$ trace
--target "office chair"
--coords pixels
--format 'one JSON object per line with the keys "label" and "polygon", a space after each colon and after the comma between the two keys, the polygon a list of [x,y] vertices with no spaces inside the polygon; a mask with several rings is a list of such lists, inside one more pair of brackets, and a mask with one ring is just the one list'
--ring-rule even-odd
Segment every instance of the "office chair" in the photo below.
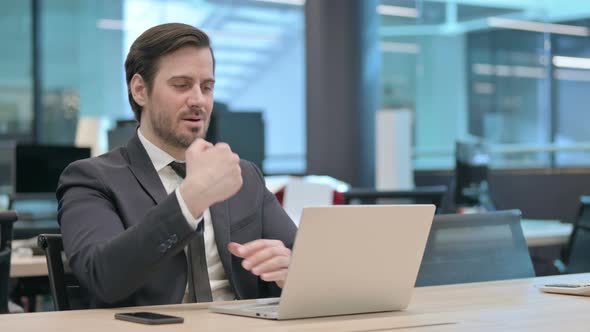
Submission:
{"label": "office chair", "polygon": [[569,274],[574,273],[590,272],[590,256],[587,254],[590,253],[590,196],[581,196],[577,219],[575,221],[572,233],[570,237],[568,245],[564,253],[564,259],[565,267],[560,269],[560,272]]}
{"label": "office chair", "polygon": [[10,274],[11,255],[12,251],[11,248],[13,223],[18,219],[17,213],[14,211],[5,211],[0,213],[0,313],[9,313],[8,306],[9,296]]}
{"label": "office chair", "polygon": [[511,210],[476,214],[452,214],[435,216],[433,222],[415,286],[425,286],[510,279],[534,277],[535,273],[520,223],[521,214],[519,210]]}
{"label": "office chair", "polygon": [[49,282],[55,310],[60,311],[78,309],[84,309],[88,308],[88,297],[86,291],[72,274],[66,274],[62,258],[63,246],[62,238],[60,234],[42,234],[38,236],[38,244],[45,252],[47,260]]}
{"label": "office chair", "polygon": [[417,187],[413,189],[405,190],[397,190],[393,191],[362,188],[353,188],[346,192],[343,192],[344,200],[344,204],[352,204],[353,202],[357,202],[361,204],[377,204],[378,200],[406,200],[413,204],[434,204],[437,208],[437,213],[440,213],[442,200],[444,196],[448,191],[447,186],[441,185],[439,186],[427,186]]}
{"label": "office chair", "polygon": [[456,142],[455,157],[456,166],[455,167],[455,174],[453,182],[454,189],[453,191],[455,210],[464,207],[472,207],[477,206],[482,207],[488,211],[492,211],[496,210],[495,205],[492,201],[489,190],[488,182],[490,157],[486,146],[480,141],[474,141]]}

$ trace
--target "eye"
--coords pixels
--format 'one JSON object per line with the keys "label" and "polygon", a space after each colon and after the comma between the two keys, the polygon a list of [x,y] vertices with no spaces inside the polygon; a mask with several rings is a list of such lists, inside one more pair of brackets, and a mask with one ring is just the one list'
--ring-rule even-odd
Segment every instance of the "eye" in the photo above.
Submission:
{"label": "eye", "polygon": [[174,84],[173,86],[178,89],[183,89],[188,88],[188,84]]}

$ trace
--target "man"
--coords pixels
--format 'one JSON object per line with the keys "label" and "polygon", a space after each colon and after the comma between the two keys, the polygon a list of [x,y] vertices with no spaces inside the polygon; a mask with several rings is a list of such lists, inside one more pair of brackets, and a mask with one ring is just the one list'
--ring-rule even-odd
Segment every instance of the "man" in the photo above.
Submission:
{"label": "man", "polygon": [[261,173],[252,163],[242,160],[225,144],[212,144],[204,140],[213,107],[214,73],[214,57],[207,35],[194,27],[183,24],[164,24],[147,30],[132,45],[125,63],[129,100],[139,125],[137,133],[125,146],[98,157],[74,162],[64,171],[58,184],[59,218],[66,253],[74,273],[91,294],[91,307],[106,307],[179,303],[185,301],[210,301],[278,296],[287,274],[296,228],[274,197],[265,187]]}

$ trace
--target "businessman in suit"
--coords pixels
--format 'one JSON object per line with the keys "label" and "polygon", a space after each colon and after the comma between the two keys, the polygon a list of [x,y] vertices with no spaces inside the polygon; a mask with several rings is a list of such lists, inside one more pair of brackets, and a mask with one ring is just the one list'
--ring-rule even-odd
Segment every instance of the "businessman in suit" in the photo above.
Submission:
{"label": "businessman in suit", "polygon": [[139,126],[136,134],[127,145],[100,156],[75,162],[64,170],[58,185],[59,219],[66,253],[74,273],[90,294],[92,307],[110,307],[257,298],[278,296],[286,278],[296,228],[272,194],[266,189],[261,172],[254,164],[239,158],[228,145],[221,143],[214,145],[204,140],[213,107],[214,75],[214,59],[208,36],[192,26],[174,23],[156,26],[143,33],[132,45],[125,63],[129,100]]}

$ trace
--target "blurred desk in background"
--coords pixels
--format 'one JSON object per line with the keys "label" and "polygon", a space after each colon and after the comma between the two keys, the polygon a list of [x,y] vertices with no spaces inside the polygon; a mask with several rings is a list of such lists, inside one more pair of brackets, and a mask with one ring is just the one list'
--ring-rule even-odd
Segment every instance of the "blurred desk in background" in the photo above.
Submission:
{"label": "blurred desk in background", "polygon": [[26,312],[30,312],[51,310],[50,303],[50,289],[48,277],[48,270],[45,256],[27,256],[29,257],[18,256],[13,254],[11,258],[10,274],[11,282],[11,287],[10,296],[12,300],[20,306],[24,308]]}
{"label": "blurred desk in background", "polygon": [[558,220],[540,220],[522,219],[521,224],[524,235],[528,245],[531,258],[537,276],[543,276],[561,274],[554,262],[562,259],[563,249],[567,247],[573,229],[573,225],[569,223],[562,223]]}
{"label": "blurred desk in background", "polygon": [[381,201],[385,204],[404,204],[395,201],[398,200],[406,201],[405,204],[434,204],[437,208],[437,212],[440,213],[442,201],[444,196],[448,190],[447,186],[442,185],[440,186],[424,186],[406,190],[379,190],[372,188],[350,188],[349,190],[342,193],[344,197],[344,204],[377,204]]}
{"label": "blurred desk in background", "polygon": [[[534,247],[565,246],[568,242],[574,225],[567,223],[562,223],[557,220],[537,220],[523,219],[521,223],[527,243],[530,248]],[[39,276],[47,276],[47,268],[45,255],[38,255],[30,257],[19,257],[13,256],[11,260],[11,274],[11,278]],[[30,238],[42,233],[60,233],[59,227],[56,221],[20,221],[15,224],[15,238]]]}
{"label": "blurred desk in background", "polygon": [[569,223],[562,223],[558,220],[544,220],[522,219],[521,224],[525,238],[529,247],[558,246],[562,246],[567,245],[574,226]]}
{"label": "blurred desk in background", "polygon": [[10,277],[13,278],[29,277],[46,276],[48,275],[46,257],[44,256],[20,257],[12,255],[11,260]]}

